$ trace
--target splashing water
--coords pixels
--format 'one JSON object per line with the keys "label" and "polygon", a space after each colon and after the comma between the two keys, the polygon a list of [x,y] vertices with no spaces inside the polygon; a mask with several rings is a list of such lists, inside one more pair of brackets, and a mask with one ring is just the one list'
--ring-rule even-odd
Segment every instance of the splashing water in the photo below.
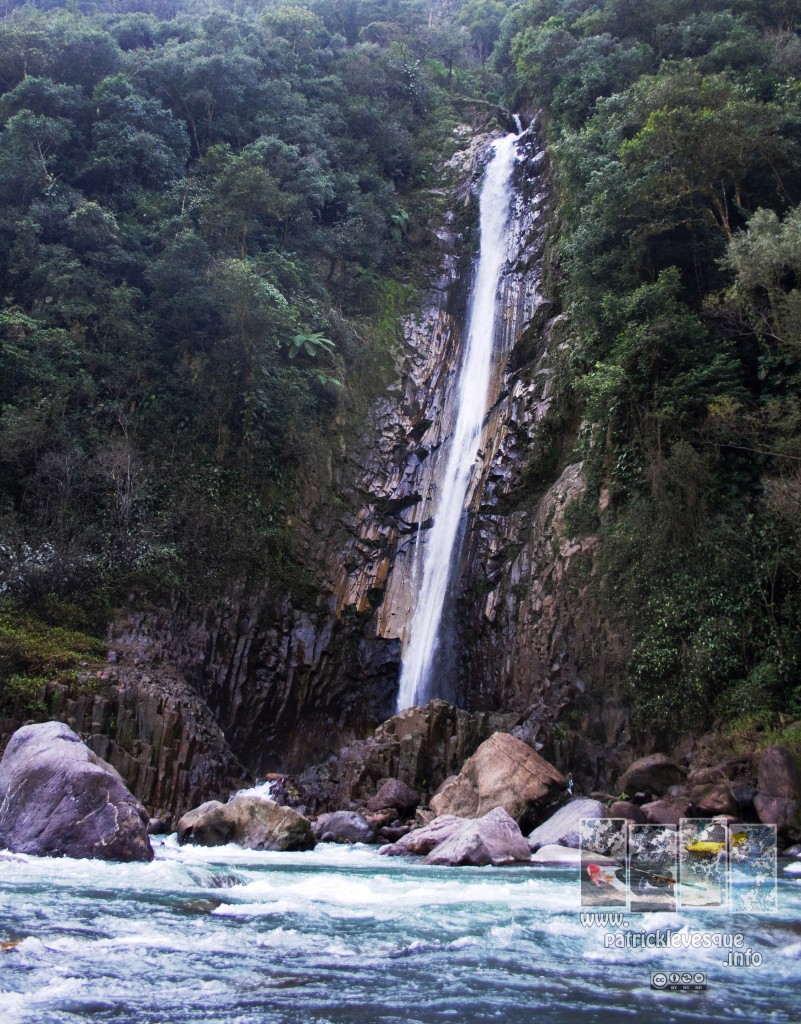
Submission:
{"label": "splashing water", "polygon": [[494,142],[492,157],[486,169],[480,197],[480,255],[469,306],[465,353],[460,375],[458,410],[441,487],[439,502],[423,556],[423,579],[411,625],[408,644],[403,657],[398,703],[399,710],[431,699],[431,669],[438,642],[444,604],[472,470],[479,450],[482,424],[487,407],[497,315],[497,293],[505,255],[507,226],[512,193],[511,178],[519,135],[511,134]]}

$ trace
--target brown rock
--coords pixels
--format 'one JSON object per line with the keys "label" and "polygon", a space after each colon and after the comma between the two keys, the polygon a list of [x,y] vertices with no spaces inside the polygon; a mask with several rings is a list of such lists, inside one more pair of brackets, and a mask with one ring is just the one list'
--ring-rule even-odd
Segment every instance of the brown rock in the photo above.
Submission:
{"label": "brown rock", "polygon": [[770,746],[760,758],[758,769],[758,790],[761,795],[788,800],[801,800],[801,775],[790,752],[786,748],[779,746]]}
{"label": "brown rock", "polygon": [[702,785],[694,787],[689,791],[688,796],[693,814],[702,817],[712,817],[718,815],[736,815],[738,811],[738,803],[728,783],[722,782],[717,784]]}
{"label": "brown rock", "polygon": [[643,823],[645,820],[641,807],[629,801],[614,801],[609,808],[608,816],[615,818],[625,818],[634,823]]}
{"label": "brown rock", "polygon": [[179,843],[193,842],[203,846],[216,846],[234,842],[247,849],[287,851],[312,849],[316,843],[309,820],[292,809],[263,798],[241,796],[226,804],[210,801],[187,813],[179,820],[177,830]]}
{"label": "brown rock", "polygon": [[647,823],[654,824],[678,824],[681,818],[687,817],[689,812],[689,801],[683,800],[669,801],[665,799],[642,805],[640,809]]}
{"label": "brown rock", "polygon": [[753,802],[760,822],[764,824],[775,824],[779,835],[793,839],[801,836],[801,818],[798,801],[785,799],[780,797],[774,797],[758,793]]}
{"label": "brown rock", "polygon": [[420,797],[417,791],[399,779],[386,779],[375,795],[366,804],[368,810],[375,811],[389,807],[396,809],[402,817],[411,813],[420,804]]}
{"label": "brown rock", "polygon": [[635,761],[620,778],[619,787],[621,791],[629,794],[639,791],[650,792],[661,796],[669,787],[680,783],[683,778],[683,771],[677,762],[662,753],[656,753]]}
{"label": "brown rock", "polygon": [[483,743],[463,767],[459,775],[445,782],[431,801],[431,809],[439,816],[448,814],[473,818],[482,817],[496,807],[501,807],[516,821],[530,824],[537,814],[566,784],[566,780],[560,772],[523,742],[506,733],[496,733]]}

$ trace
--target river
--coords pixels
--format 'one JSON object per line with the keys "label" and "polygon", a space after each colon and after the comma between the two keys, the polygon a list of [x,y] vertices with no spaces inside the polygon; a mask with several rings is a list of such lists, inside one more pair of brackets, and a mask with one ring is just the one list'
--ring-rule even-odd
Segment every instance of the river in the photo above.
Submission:
{"label": "river", "polygon": [[[535,1021],[541,1024],[612,1021],[691,1022],[716,1018],[739,1022],[801,1021],[801,878],[780,879],[778,913],[760,916],[706,911],[625,916],[628,927],[582,926],[574,868],[446,868],[379,856],[374,848],[322,845],[309,854],[254,853],[236,848],[180,848],[173,837],[157,837],[155,862],[142,865],[0,856],[0,944],[14,943],[0,952],[0,1020],[5,1024],[185,1024],[415,1024]],[[744,934],[745,947],[760,952],[764,962],[758,967],[725,968],[722,949],[611,949],[605,936],[616,932]],[[670,993],[649,988],[652,970],[706,972],[707,991]]]}

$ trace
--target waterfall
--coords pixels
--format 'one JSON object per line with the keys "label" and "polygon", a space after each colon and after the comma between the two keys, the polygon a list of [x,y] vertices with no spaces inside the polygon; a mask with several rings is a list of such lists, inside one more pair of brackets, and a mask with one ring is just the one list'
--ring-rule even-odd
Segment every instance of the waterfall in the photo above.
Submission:
{"label": "waterfall", "polygon": [[492,156],[486,168],[480,196],[480,252],[468,308],[465,351],[460,372],[456,426],[450,439],[446,466],[439,490],[439,499],[423,554],[423,579],[411,625],[408,643],[403,655],[398,703],[399,710],[432,699],[431,673],[433,660],[440,638],[440,625],[471,475],[479,450],[483,420],[487,410],[497,313],[497,297],[506,246],[506,231],[511,201],[511,179],[519,135],[511,134],[494,142]]}

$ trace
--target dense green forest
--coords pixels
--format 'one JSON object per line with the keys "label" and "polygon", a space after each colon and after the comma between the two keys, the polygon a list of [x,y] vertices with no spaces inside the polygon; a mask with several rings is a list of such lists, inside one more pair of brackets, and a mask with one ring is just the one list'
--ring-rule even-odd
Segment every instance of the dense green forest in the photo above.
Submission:
{"label": "dense green forest", "polygon": [[630,682],[635,703],[647,719],[767,711],[801,714],[801,238],[801,37],[801,3],[757,0],[606,0],[530,0],[509,12],[493,59],[518,101],[543,107],[557,170],[561,219],[558,249],[572,354],[560,377],[582,419],[578,450],[585,459],[589,490],[585,501],[569,510],[575,532],[600,531],[600,562],[594,584],[607,609],[624,616],[634,640]]}
{"label": "dense green forest", "polygon": [[438,205],[434,161],[449,151],[453,128],[471,100],[541,114],[554,165],[558,216],[550,262],[566,345],[554,369],[564,425],[579,424],[574,457],[584,458],[589,492],[568,511],[571,531],[601,536],[593,589],[610,614],[623,618],[634,640],[629,679],[634,703],[644,715],[735,715],[747,711],[801,714],[801,50],[799,0],[530,0],[519,4],[482,0],[325,0],[280,4],[143,0],[43,3],[7,5],[0,26],[0,564],[5,595],[25,604],[109,601],[120,588],[153,580],[202,589],[243,571],[293,580],[292,515],[333,425],[354,421],[391,372],[396,317],[425,278],[428,224]]}
{"label": "dense green forest", "polygon": [[[451,97],[471,90],[487,54],[481,25],[457,24],[456,11],[415,1],[237,5],[157,3],[9,6],[0,25],[0,324],[0,557],[5,593],[21,601],[110,599],[124,587],[153,581],[206,590],[239,573],[292,582],[296,566],[289,524],[316,460],[324,461],[327,431],[364,405],[391,369],[396,316],[412,292],[425,250],[434,158],[448,146],[456,116]],[[405,257],[405,239],[418,236],[416,264]]]}

